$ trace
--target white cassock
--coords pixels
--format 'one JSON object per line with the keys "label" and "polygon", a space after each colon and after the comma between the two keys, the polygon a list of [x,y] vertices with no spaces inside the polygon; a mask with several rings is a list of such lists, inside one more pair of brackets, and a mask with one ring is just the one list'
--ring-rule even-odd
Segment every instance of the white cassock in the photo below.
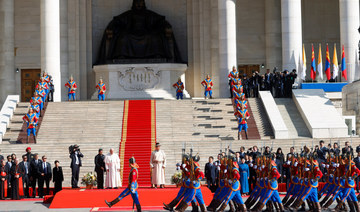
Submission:
{"label": "white cassock", "polygon": [[111,155],[109,152],[105,157],[104,161],[105,163],[106,170],[108,170],[110,171],[105,173],[107,173],[105,183],[105,187],[110,187],[112,188],[117,187],[121,187],[122,185],[121,179],[120,176],[120,172],[117,170],[120,170],[120,160],[118,155],[114,153]]}
{"label": "white cassock", "polygon": [[166,156],[163,150],[156,151],[156,150],[152,152],[150,161],[150,165],[152,169],[152,182],[150,183],[158,185],[165,184],[165,174],[166,160]]}

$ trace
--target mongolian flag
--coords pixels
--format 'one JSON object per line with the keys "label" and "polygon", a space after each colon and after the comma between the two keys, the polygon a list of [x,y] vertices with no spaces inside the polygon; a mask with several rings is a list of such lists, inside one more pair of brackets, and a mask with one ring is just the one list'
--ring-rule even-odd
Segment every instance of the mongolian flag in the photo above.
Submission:
{"label": "mongolian flag", "polygon": [[312,45],[312,55],[311,60],[312,58],[311,63],[311,76],[312,80],[315,80],[316,76],[316,66],[315,57],[313,43]]}
{"label": "mongolian flag", "polygon": [[335,79],[338,75],[339,69],[338,64],[337,53],[336,48],[336,44],[334,44],[333,60],[333,79]]}
{"label": "mongolian flag", "polygon": [[327,77],[327,80],[330,80],[331,78],[330,63],[330,59],[329,52],[328,43],[326,46],[326,54],[325,69],[325,73]]}
{"label": "mongolian flag", "polygon": [[342,47],[342,60],[341,65],[342,77],[346,78],[344,79],[347,80],[347,75],[346,64],[345,55],[344,48],[344,44]]}
{"label": "mongolian flag", "polygon": [[322,80],[323,78],[323,71],[322,60],[321,45],[322,44],[319,44],[319,48],[318,59],[318,64],[317,68],[319,73],[319,76]]}

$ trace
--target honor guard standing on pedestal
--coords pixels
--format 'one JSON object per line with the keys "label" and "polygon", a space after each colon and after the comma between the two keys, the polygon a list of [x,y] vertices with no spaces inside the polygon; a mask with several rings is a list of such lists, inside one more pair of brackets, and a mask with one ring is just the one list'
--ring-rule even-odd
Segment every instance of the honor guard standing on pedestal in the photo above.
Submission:
{"label": "honor guard standing on pedestal", "polygon": [[206,100],[209,93],[210,99],[214,98],[212,96],[212,91],[213,83],[211,77],[210,79],[210,75],[207,75],[205,80],[202,81],[201,84],[205,89],[204,95]]}
{"label": "honor guard standing on pedestal", "polygon": [[109,202],[105,200],[105,203],[110,207],[111,207],[116,204],[121,200],[126,197],[126,196],[131,195],[132,198],[135,205],[136,205],[137,211],[137,212],[141,212],[141,206],[138,198],[138,194],[137,190],[138,188],[138,184],[137,182],[139,174],[138,173],[138,169],[139,167],[137,163],[136,162],[134,157],[133,157],[129,159],[129,165],[131,168],[129,175],[129,182],[128,186],[117,198],[110,202]]}
{"label": "honor guard standing on pedestal", "polygon": [[104,84],[102,79],[100,79],[98,85],[97,83],[96,87],[98,90],[98,100],[101,101],[105,101],[105,96],[106,88],[105,84]]}
{"label": "honor guard standing on pedestal", "polygon": [[68,101],[72,101],[71,100],[72,97],[73,101],[76,101],[76,92],[77,86],[75,80],[74,82],[72,75],[69,79],[69,80],[65,85],[66,88],[68,88]]}
{"label": "honor guard standing on pedestal", "polygon": [[176,88],[176,94],[177,100],[182,99],[183,99],[183,96],[184,84],[181,80],[181,78],[178,78],[178,82],[177,82],[174,84],[173,85],[174,88]]}
{"label": "honor guard standing on pedestal", "polygon": [[29,143],[29,139],[31,133],[32,134],[34,138],[35,143],[36,141],[36,128],[38,120],[37,117],[32,108],[30,108],[27,114],[23,117],[23,121],[26,122],[27,126],[27,143]]}

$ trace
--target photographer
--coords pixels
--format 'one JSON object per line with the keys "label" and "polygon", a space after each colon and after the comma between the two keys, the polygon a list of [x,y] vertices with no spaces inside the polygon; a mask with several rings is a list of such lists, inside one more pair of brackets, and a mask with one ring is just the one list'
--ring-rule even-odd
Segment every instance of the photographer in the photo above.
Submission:
{"label": "photographer", "polygon": [[70,167],[72,170],[72,178],[71,180],[72,188],[79,188],[78,186],[79,174],[81,165],[82,167],[81,159],[83,156],[83,155],[80,151],[80,150],[79,146],[75,144],[75,145],[69,147],[69,151],[71,160],[71,164]]}

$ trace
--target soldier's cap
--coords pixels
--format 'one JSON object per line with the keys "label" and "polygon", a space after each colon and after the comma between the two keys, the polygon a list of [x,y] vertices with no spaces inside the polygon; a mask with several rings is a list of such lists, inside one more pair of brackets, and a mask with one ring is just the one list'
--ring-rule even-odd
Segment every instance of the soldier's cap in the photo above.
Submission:
{"label": "soldier's cap", "polygon": [[129,163],[132,164],[136,163],[136,161],[134,157],[132,157],[129,159]]}
{"label": "soldier's cap", "polygon": [[26,150],[26,151],[30,150],[31,152],[31,147],[27,147]]}
{"label": "soldier's cap", "polygon": [[156,147],[162,146],[161,145],[158,141],[156,144]]}

